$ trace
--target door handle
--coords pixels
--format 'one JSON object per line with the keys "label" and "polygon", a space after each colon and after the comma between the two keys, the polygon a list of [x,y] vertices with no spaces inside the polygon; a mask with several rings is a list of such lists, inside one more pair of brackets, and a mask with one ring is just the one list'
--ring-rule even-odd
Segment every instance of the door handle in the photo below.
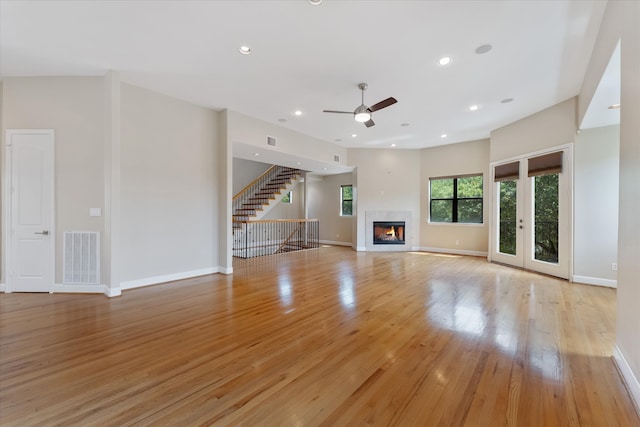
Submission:
{"label": "door handle", "polygon": [[33,234],[45,235],[45,236],[49,235],[49,231],[47,230],[45,230],[41,232],[36,232]]}

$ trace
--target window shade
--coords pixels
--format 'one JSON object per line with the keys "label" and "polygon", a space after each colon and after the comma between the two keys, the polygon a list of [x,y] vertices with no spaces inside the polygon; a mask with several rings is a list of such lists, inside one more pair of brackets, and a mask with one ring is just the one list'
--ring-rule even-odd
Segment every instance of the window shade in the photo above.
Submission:
{"label": "window shade", "polygon": [[562,162],[563,152],[560,151],[528,159],[528,177],[536,176],[553,174],[562,172]]}
{"label": "window shade", "polygon": [[499,182],[497,181],[513,180],[519,178],[519,165],[520,165],[519,161],[501,165],[495,167],[494,174],[494,181]]}

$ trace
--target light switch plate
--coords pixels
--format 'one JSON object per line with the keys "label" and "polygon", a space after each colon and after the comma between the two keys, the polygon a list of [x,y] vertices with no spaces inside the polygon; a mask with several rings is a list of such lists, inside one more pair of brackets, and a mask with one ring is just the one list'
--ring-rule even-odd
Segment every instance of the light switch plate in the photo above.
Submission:
{"label": "light switch plate", "polygon": [[93,217],[99,217],[102,215],[101,208],[90,208],[89,213],[90,216]]}

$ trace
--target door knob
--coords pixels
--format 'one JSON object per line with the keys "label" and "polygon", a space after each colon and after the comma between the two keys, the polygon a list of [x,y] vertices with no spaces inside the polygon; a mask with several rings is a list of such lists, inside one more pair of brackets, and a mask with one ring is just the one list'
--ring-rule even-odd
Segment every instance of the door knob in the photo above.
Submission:
{"label": "door knob", "polygon": [[33,234],[46,235],[44,236],[49,235],[49,231],[47,230],[45,230],[41,232],[36,232]]}

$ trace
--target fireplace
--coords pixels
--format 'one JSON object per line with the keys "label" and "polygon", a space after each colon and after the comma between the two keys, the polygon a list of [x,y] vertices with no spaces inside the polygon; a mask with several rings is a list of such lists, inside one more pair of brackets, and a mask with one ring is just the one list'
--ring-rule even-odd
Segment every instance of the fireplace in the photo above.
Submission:
{"label": "fireplace", "polygon": [[373,245],[392,244],[396,244],[405,245],[405,221],[373,221]]}

